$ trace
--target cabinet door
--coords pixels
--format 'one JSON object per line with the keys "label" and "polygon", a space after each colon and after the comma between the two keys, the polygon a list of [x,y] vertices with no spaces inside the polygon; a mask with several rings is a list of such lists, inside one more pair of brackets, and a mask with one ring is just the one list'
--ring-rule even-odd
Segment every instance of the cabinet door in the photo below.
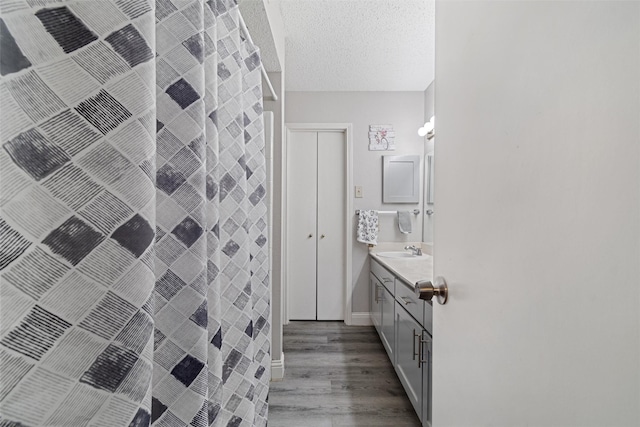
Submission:
{"label": "cabinet door", "polygon": [[422,337],[422,360],[424,361],[422,371],[423,369],[423,394],[422,403],[423,407],[422,416],[422,423],[423,427],[431,427],[432,413],[432,396],[431,392],[432,388],[432,336],[427,332],[423,330]]}
{"label": "cabinet door", "polygon": [[346,249],[345,245],[346,225],[345,163],[346,141],[344,132],[323,131],[317,133],[317,159],[318,163],[317,198],[317,207],[318,211],[317,220],[317,288],[317,320],[344,320],[345,296]]}
{"label": "cabinet door", "polygon": [[379,296],[381,297],[382,311],[382,320],[380,336],[384,346],[392,363],[395,363],[394,355],[395,343],[394,313],[395,309],[395,301],[393,296],[383,285],[379,291]]}
{"label": "cabinet door", "polygon": [[382,286],[374,275],[370,273],[370,313],[372,322],[379,334],[381,333],[382,309],[381,298],[380,294],[383,287]]}
{"label": "cabinet door", "polygon": [[395,367],[399,378],[404,387],[408,397],[418,415],[422,420],[422,411],[423,381],[422,364],[420,363],[420,341],[423,329],[419,323],[413,319],[401,305],[396,302],[395,315],[396,349],[395,353],[396,359]]}
{"label": "cabinet door", "polygon": [[293,320],[316,320],[316,243],[317,199],[316,191],[317,171],[317,132],[289,132],[287,144],[287,197],[288,201],[287,212],[287,277],[289,318]]}

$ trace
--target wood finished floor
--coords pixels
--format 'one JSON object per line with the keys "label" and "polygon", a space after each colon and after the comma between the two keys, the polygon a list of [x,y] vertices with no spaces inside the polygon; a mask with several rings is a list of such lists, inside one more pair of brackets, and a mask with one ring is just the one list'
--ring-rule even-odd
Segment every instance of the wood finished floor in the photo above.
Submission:
{"label": "wood finished floor", "polygon": [[345,326],[343,322],[292,322],[283,329],[283,348],[285,356],[285,376],[283,381],[270,383],[268,427],[420,427],[420,422],[398,379],[376,332],[373,327]]}

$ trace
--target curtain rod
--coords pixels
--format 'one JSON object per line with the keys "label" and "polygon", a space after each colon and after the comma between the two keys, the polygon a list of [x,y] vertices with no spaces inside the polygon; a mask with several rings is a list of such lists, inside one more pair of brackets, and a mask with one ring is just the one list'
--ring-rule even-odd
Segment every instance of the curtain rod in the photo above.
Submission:
{"label": "curtain rod", "polygon": [[[273,101],[277,101],[278,97],[276,94],[271,82],[262,62],[261,62],[260,66],[262,75],[266,83],[271,95]],[[240,27],[247,39],[251,44],[254,44],[245,22],[241,14],[239,14],[239,19]]]}

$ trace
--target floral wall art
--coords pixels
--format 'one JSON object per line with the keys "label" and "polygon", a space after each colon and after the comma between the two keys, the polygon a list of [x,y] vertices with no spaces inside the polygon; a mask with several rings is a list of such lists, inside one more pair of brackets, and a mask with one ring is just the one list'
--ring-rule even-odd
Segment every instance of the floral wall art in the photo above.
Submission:
{"label": "floral wall art", "polygon": [[369,151],[390,151],[395,150],[395,132],[392,125],[369,125]]}

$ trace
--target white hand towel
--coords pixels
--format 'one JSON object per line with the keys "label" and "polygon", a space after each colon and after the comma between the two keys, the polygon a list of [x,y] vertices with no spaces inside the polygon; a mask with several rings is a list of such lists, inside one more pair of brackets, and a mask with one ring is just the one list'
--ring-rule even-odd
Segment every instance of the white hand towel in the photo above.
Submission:
{"label": "white hand towel", "polygon": [[408,234],[412,232],[411,212],[407,211],[398,211],[397,213],[398,221],[398,225],[400,232],[404,234]]}
{"label": "white hand towel", "polygon": [[378,229],[378,212],[375,210],[360,210],[357,231],[357,241],[368,244],[377,245]]}

